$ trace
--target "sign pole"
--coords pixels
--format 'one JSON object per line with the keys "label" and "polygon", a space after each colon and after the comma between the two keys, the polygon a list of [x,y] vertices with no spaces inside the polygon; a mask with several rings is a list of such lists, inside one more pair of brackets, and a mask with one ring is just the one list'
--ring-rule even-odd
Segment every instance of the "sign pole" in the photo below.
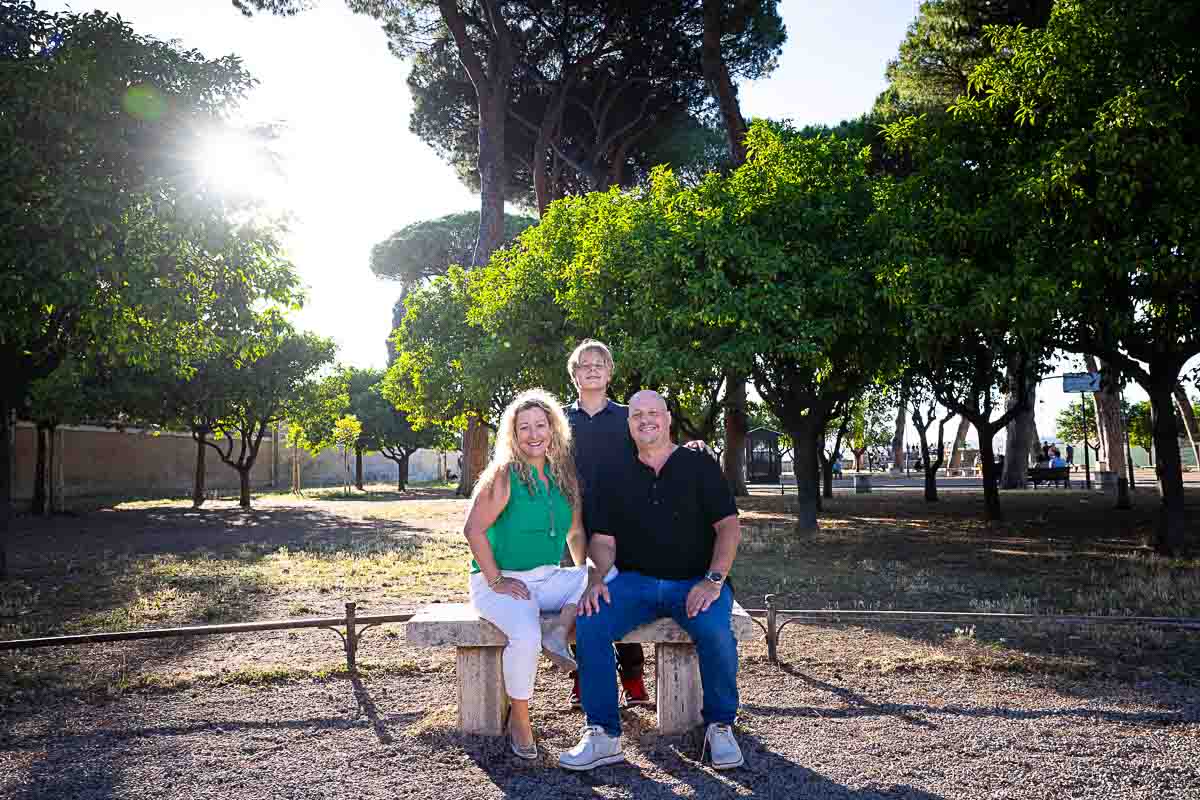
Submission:
{"label": "sign pole", "polygon": [[1092,485],[1090,475],[1090,456],[1088,440],[1088,424],[1085,394],[1081,393],[1081,409],[1083,425],[1084,441],[1085,469],[1085,485],[1088,490],[1092,490]]}

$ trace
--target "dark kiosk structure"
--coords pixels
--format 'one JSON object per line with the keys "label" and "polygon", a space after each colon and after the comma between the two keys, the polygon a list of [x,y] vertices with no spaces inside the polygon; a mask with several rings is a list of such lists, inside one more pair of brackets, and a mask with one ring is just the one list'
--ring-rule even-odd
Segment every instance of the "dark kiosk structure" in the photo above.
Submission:
{"label": "dark kiosk structure", "polygon": [[752,430],[748,433],[746,441],[746,457],[747,483],[780,483],[782,455],[779,445],[780,432],[761,427]]}

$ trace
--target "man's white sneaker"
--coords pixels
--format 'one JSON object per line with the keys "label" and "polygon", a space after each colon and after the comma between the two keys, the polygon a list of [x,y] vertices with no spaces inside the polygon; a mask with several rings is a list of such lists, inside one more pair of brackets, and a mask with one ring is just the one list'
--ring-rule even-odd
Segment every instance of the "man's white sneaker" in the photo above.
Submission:
{"label": "man's white sneaker", "polygon": [[729,725],[714,723],[707,727],[701,760],[703,761],[705,752],[709,754],[714,768],[720,770],[736,768],[744,765],[744,757]]}
{"label": "man's white sneaker", "polygon": [[587,771],[599,766],[619,763],[625,760],[620,737],[609,737],[600,726],[585,726],[579,743],[572,749],[559,755],[559,765],[566,769],[576,771]]}

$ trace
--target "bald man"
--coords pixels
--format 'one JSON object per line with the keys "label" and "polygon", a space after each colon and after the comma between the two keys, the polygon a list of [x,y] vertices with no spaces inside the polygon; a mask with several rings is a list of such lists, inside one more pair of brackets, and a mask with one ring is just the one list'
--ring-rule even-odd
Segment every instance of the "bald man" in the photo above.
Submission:
{"label": "bald man", "polygon": [[[654,391],[640,391],[630,399],[629,428],[637,456],[605,470],[596,483],[600,495],[589,546],[590,570],[588,587],[580,601],[576,632],[582,703],[588,722],[577,746],[559,756],[560,767],[581,771],[624,761],[616,690],[613,643],[641,625],[666,617],[674,619],[696,643],[703,689],[704,749],[717,769],[740,767],[744,760],[731,728],[738,708],[736,641],[731,628],[732,592],[726,580],[735,558],[741,534],[734,499],[716,461],[702,452],[673,445],[669,436],[671,417],[663,398]],[[619,572],[607,585],[603,579],[614,564]]]}

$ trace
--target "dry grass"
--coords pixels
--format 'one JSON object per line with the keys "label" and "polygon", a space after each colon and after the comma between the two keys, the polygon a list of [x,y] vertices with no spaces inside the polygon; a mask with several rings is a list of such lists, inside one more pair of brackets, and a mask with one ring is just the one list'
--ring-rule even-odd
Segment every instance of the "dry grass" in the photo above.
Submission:
{"label": "dry grass", "polygon": [[[185,501],[131,502],[76,517],[17,520],[14,579],[0,586],[2,638],[333,614],[349,599],[365,609],[407,610],[431,601],[463,598],[469,552],[459,531],[466,503],[446,490],[422,489],[401,495],[388,488],[350,500],[333,490],[305,498],[272,494],[247,513],[230,502],[209,504],[198,513]],[[840,496],[828,504],[817,533],[799,534],[792,530],[787,499],[760,495],[742,501],[744,538],[733,578],[743,606],[761,607],[763,594],[776,593],[780,608],[896,609],[1200,617],[1200,561],[1162,560],[1141,546],[1155,511],[1155,497],[1140,494],[1135,511],[1115,515],[1097,495],[1061,492],[1005,493],[1008,522],[996,525],[982,521],[979,495],[962,491],[930,507],[915,492]],[[859,669],[883,672],[925,670],[1121,671],[1117,665],[1187,676],[1200,672],[1200,639],[1144,629],[1064,628],[1045,624],[965,627],[909,624],[880,629],[884,652],[845,658]],[[98,670],[95,662],[75,651],[32,660],[25,653],[0,661],[0,686],[47,685],[57,680],[86,684],[69,675],[91,671],[113,692],[220,680],[195,669],[163,672],[146,665]],[[312,667],[289,665],[277,677],[310,675]],[[260,668],[233,658],[230,675]]]}

